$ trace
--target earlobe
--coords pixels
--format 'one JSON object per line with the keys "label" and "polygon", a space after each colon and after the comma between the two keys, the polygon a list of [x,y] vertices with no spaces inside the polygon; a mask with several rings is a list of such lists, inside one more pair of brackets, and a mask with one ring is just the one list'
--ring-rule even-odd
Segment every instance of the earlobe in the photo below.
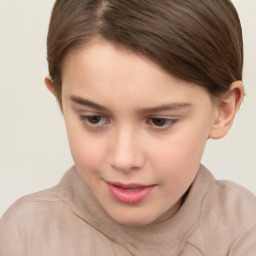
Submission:
{"label": "earlobe", "polygon": [[45,77],[45,83],[49,91],[56,97],[56,90],[55,90],[53,82],[50,76],[51,75],[49,75]]}
{"label": "earlobe", "polygon": [[238,110],[242,100],[244,92],[243,83],[240,81],[236,81],[231,84],[229,91],[218,101],[217,106],[217,118],[215,119],[209,134],[209,138],[214,139],[219,139],[223,137],[227,134],[231,127],[233,123],[236,114]]}

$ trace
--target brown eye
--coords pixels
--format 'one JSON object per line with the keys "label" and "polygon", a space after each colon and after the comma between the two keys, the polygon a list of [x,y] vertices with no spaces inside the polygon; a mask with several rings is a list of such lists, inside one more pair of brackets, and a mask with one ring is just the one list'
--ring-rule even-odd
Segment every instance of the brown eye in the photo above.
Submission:
{"label": "brown eye", "polygon": [[99,116],[88,116],[87,119],[91,124],[97,124],[101,121],[101,117]]}
{"label": "brown eye", "polygon": [[176,119],[171,119],[159,117],[153,117],[155,118],[150,118],[148,122],[151,125],[156,128],[162,129],[167,128],[169,128],[173,126],[178,120]]}
{"label": "brown eye", "polygon": [[90,115],[86,116],[80,116],[80,119],[86,124],[90,126],[102,126],[108,123],[108,122],[107,118],[97,115],[93,115],[89,116]]}
{"label": "brown eye", "polygon": [[151,122],[150,123],[156,126],[160,126],[161,127],[167,125],[165,124],[169,124],[168,120],[169,121],[170,120],[163,118],[151,118]]}

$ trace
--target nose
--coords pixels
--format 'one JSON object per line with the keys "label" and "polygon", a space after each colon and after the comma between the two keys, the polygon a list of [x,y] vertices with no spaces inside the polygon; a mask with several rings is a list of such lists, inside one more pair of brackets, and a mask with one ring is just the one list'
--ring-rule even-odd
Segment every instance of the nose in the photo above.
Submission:
{"label": "nose", "polygon": [[141,168],[144,164],[145,158],[144,160],[144,155],[142,151],[142,148],[139,142],[138,137],[135,133],[130,130],[126,129],[123,130],[116,133],[114,137],[113,142],[112,140],[111,164],[113,168],[119,171],[127,172],[133,170],[137,170]]}

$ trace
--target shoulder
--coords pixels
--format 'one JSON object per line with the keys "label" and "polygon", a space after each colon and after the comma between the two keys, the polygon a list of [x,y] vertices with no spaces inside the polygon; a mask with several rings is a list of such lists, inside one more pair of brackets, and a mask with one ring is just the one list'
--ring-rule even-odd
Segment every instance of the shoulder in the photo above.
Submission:
{"label": "shoulder", "polygon": [[211,182],[209,185],[208,190],[202,202],[202,209],[200,221],[201,225],[201,229],[204,234],[204,236],[208,238],[206,242],[211,248],[213,247],[217,248],[221,246],[227,255],[245,255],[244,253],[240,254],[236,252],[247,252],[246,255],[250,256],[256,249],[256,199],[255,195],[245,188],[231,181],[217,180],[212,176]]}
{"label": "shoulder", "polygon": [[231,181],[221,180],[214,180],[208,193],[210,202],[216,206],[217,211],[225,216],[232,222],[232,220],[236,222],[239,221],[239,225],[244,224],[244,225],[249,224],[252,222],[256,222],[256,198],[254,194],[247,189]]}
{"label": "shoulder", "polygon": [[[81,219],[75,206],[69,203],[64,191],[59,191],[58,186],[46,190],[22,197],[18,200],[8,209],[0,220],[0,255],[12,256],[19,255],[60,255],[72,255],[81,252],[88,256],[89,245],[87,242],[93,229]],[[83,244],[77,238],[79,237],[84,237]]]}
{"label": "shoulder", "polygon": [[[61,183],[51,188],[47,189],[24,196],[17,200],[4,214],[0,220],[0,227],[4,226],[8,226],[9,228],[13,226],[20,229],[26,227],[30,227],[30,223],[40,222],[38,221],[48,220],[48,221],[52,218],[56,218],[56,214],[59,210],[62,214],[64,209],[69,209],[67,196],[66,195],[65,187]],[[65,173],[64,178],[66,175],[70,175],[70,171]],[[0,235],[2,231],[0,228]]]}
{"label": "shoulder", "polygon": [[220,212],[224,217],[225,224],[228,228],[230,240],[229,256],[236,256],[243,255],[254,256],[256,249],[256,199],[255,195],[245,188],[233,182],[229,181],[216,181],[216,186],[218,197],[219,204],[222,205],[222,210]]}
{"label": "shoulder", "polygon": [[[225,219],[228,215],[228,219],[232,219],[232,217],[237,220],[245,221],[256,221],[254,217],[256,213],[256,196],[252,192],[240,185],[228,180],[218,180],[214,177],[210,171],[203,166],[201,166],[199,177],[197,181],[197,186],[206,190],[202,199],[202,209],[209,214],[209,212],[213,212],[217,215],[222,215]],[[198,194],[201,191],[197,191]]]}
{"label": "shoulder", "polygon": [[72,170],[66,172],[59,184],[51,188],[47,189],[24,196],[19,199],[5,212],[0,220],[0,235],[2,234],[5,226],[8,230],[17,229],[21,231],[33,229],[36,224],[37,228],[39,225],[43,226],[47,223],[51,222],[52,224],[57,220],[62,221],[66,218],[73,216],[79,215],[78,210],[75,203],[77,198],[73,197],[72,190],[68,190],[67,187],[70,186],[70,181],[74,175],[74,171],[73,173]]}
{"label": "shoulder", "polygon": [[0,221],[0,238],[5,227],[8,228],[8,232],[14,228],[20,230],[21,230],[25,227],[30,227],[41,218],[48,218],[56,212],[58,208],[62,208],[63,202],[61,198],[55,188],[48,189],[28,195],[22,197],[15,202],[9,208],[3,215]]}
{"label": "shoulder", "polygon": [[198,176],[194,184],[197,188],[193,199],[200,198],[202,213],[204,216],[204,213],[208,216],[215,213],[215,216],[221,216],[222,218],[232,222],[231,220],[244,222],[246,225],[246,222],[256,221],[254,217],[256,214],[256,196],[251,192],[247,189],[231,181],[225,180],[218,180],[214,177],[210,171],[203,166],[201,166]]}
{"label": "shoulder", "polygon": [[0,220],[0,254],[5,252],[5,255],[17,255],[20,253],[24,252],[25,248],[26,234],[28,233],[35,234],[36,229],[34,228],[41,224],[40,223],[39,218],[43,218],[41,216],[45,218],[50,215],[51,215],[49,211],[50,205],[59,202],[59,200],[53,189],[49,189],[44,191],[39,192],[29,195],[23,197],[17,200],[4,214]]}
{"label": "shoulder", "polygon": [[24,218],[24,214],[32,214],[36,211],[38,211],[38,206],[40,209],[40,207],[44,209],[48,208],[52,205],[57,205],[55,204],[61,203],[61,199],[57,190],[56,190],[55,187],[48,189],[34,193],[24,196],[19,199],[11,205],[9,209],[5,212],[1,220],[1,222],[6,219],[14,215],[16,217],[23,216]]}

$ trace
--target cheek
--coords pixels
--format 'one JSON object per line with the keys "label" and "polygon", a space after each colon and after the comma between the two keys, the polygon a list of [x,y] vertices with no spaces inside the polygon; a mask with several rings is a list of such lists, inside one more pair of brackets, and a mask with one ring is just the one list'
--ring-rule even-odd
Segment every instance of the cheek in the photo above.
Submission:
{"label": "cheek", "polygon": [[86,169],[88,168],[91,169],[96,169],[102,162],[105,156],[105,152],[106,150],[104,146],[104,139],[97,139],[92,136],[86,131],[78,125],[76,126],[67,124],[67,131],[70,148],[71,153],[73,158],[76,165]]}
{"label": "cheek", "polygon": [[154,166],[155,170],[160,169],[159,173],[162,177],[170,180],[172,179],[179,183],[180,180],[181,184],[183,179],[188,179],[189,180],[194,177],[194,176],[197,171],[200,164],[204,149],[207,139],[207,129],[204,127],[195,126],[193,129],[185,129],[176,133],[168,139],[155,143],[155,149],[151,148],[151,155],[154,155]]}
{"label": "cheek", "polygon": [[[180,157],[183,158],[183,161],[191,163],[196,162],[197,166],[198,164],[201,160],[204,150],[206,143],[208,139],[210,121],[204,121],[203,117],[202,119],[198,120],[185,128],[183,132],[181,132],[177,139],[176,143],[177,147],[179,153],[180,151]],[[206,119],[207,120],[207,116]]]}

